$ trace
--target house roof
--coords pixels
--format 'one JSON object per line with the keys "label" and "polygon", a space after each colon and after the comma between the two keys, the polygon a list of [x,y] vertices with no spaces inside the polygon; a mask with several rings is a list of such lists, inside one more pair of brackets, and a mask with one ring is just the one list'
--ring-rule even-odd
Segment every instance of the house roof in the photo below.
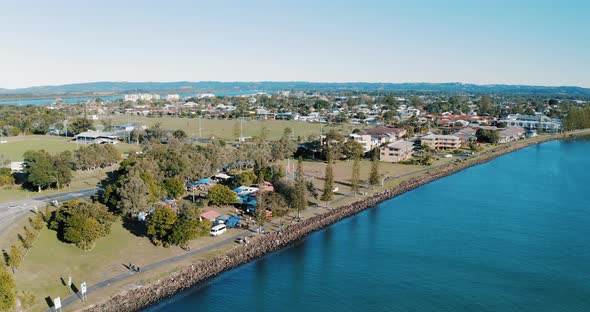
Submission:
{"label": "house roof", "polygon": [[413,147],[413,143],[408,141],[403,140],[399,140],[399,141],[394,142],[387,145],[387,147],[391,148],[400,149],[404,149]]}
{"label": "house roof", "polygon": [[212,222],[216,220],[217,216],[218,217],[222,215],[218,212],[214,210],[208,210],[210,211],[203,212],[201,215],[202,218],[212,221]]}
{"label": "house roof", "polygon": [[393,127],[383,126],[379,126],[372,128],[368,129],[364,129],[360,131],[361,134],[378,135],[383,135],[392,134],[397,135],[406,130],[398,128]]}

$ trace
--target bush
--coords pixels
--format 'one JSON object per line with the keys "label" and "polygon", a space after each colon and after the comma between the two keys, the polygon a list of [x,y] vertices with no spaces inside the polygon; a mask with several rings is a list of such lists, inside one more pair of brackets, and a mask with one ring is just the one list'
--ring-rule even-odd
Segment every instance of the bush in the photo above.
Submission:
{"label": "bush", "polygon": [[237,199],[237,195],[229,187],[219,184],[217,184],[211,187],[210,186],[207,196],[207,198],[210,204],[219,206],[221,205],[230,204],[234,203]]}
{"label": "bush", "polygon": [[89,200],[73,200],[65,202],[54,212],[50,221],[50,229],[57,231],[60,239],[65,242],[72,243],[85,250],[91,249],[97,239],[105,236],[110,233],[110,228],[116,217],[109,211],[107,207],[97,202],[93,202]]}

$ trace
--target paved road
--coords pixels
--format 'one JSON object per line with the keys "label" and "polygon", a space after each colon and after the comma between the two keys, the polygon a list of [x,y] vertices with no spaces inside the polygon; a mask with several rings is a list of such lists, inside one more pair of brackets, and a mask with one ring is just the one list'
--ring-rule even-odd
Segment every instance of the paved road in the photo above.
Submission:
{"label": "paved road", "polygon": [[60,202],[78,198],[87,198],[91,196],[95,193],[95,188],[87,189],[43,196],[35,197],[28,199],[9,202],[0,203],[0,235],[10,227],[7,226],[11,224],[30,213],[36,208],[41,209],[48,203],[53,200],[57,200]]}

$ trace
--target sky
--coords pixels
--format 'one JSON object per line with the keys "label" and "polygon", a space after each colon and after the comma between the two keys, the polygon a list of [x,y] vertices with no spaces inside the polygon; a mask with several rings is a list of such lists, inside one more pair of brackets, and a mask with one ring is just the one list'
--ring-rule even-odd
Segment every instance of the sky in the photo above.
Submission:
{"label": "sky", "polygon": [[295,0],[135,1],[0,0],[0,89],[99,81],[268,81],[361,82],[458,82],[484,84],[567,85],[590,87],[590,1],[584,0],[444,0],[361,0],[357,1]]}

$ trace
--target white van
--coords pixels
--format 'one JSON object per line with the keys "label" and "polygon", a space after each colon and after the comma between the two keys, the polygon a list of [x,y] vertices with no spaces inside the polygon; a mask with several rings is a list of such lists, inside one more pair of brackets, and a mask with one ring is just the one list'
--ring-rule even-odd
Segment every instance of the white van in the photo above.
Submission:
{"label": "white van", "polygon": [[212,227],[210,233],[211,236],[217,236],[222,234],[226,232],[227,229],[225,225],[223,224],[219,224],[217,225]]}

